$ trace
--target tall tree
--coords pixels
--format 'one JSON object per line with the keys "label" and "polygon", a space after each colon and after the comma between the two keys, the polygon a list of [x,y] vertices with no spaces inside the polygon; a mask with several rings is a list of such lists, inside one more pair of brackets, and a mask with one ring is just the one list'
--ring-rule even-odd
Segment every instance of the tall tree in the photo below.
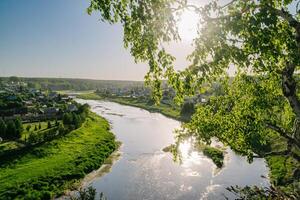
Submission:
{"label": "tall tree", "polygon": [[[214,135],[221,139],[224,143],[229,144],[236,150],[250,157],[253,155],[253,138],[258,138],[257,145],[263,145],[266,141],[266,136],[271,132],[275,132],[285,138],[289,143],[287,152],[299,160],[299,156],[292,149],[300,147],[300,103],[296,92],[298,83],[295,74],[300,65],[300,32],[299,11],[292,15],[288,9],[293,0],[263,0],[259,1],[243,0],[234,0],[225,5],[220,5],[215,0],[202,7],[192,4],[185,0],[137,0],[129,1],[113,0],[105,2],[97,0],[91,0],[91,4],[88,10],[88,14],[95,10],[100,11],[102,18],[111,23],[121,22],[124,29],[124,41],[125,47],[129,48],[136,61],[148,61],[150,70],[146,76],[146,82],[154,87],[153,93],[157,100],[161,97],[161,80],[166,77],[168,82],[176,91],[176,100],[182,101],[184,96],[194,95],[200,90],[204,82],[211,83],[217,80],[222,81],[227,87],[227,91],[223,96],[212,98],[208,107],[198,107],[191,122],[185,126],[187,131],[208,143]],[[176,72],[173,67],[174,57],[166,52],[163,47],[166,42],[180,39],[176,26],[176,15],[181,13],[185,9],[190,9],[199,14],[199,35],[194,41],[195,49],[188,59],[193,63],[183,71]],[[230,67],[234,67],[237,72],[232,84],[228,85],[230,81],[226,79],[227,71]],[[206,120],[209,115],[211,120]]]}
{"label": "tall tree", "polygon": [[[218,81],[222,86],[222,95],[212,96],[205,106],[199,105],[190,122],[184,125],[182,133],[192,135],[199,139],[209,143],[212,137],[216,137],[250,159],[256,154],[266,156],[264,149],[271,135],[279,135],[287,141],[287,148],[281,152],[273,152],[267,153],[289,155],[299,163],[300,157],[300,103],[297,89],[299,85],[300,53],[300,22],[299,1],[287,0],[233,0],[224,5],[211,0],[207,5],[201,7],[186,0],[112,0],[108,1],[92,0],[88,9],[89,13],[95,10],[100,12],[102,19],[111,23],[122,23],[124,30],[124,46],[129,49],[136,61],[148,62],[149,71],[145,77],[146,83],[153,87],[153,94],[157,102],[161,97],[161,81],[166,78],[168,83],[176,92],[175,101],[182,102],[185,96],[193,96],[203,89],[203,83],[212,84]],[[167,42],[180,40],[176,26],[176,16],[187,9],[192,10],[199,15],[198,35],[193,42],[194,50],[188,58],[191,63],[185,70],[179,71],[174,70],[174,57],[166,51],[164,47]],[[231,67],[236,71],[234,77],[228,78],[228,71]]]}
{"label": "tall tree", "polygon": [[17,132],[17,130],[15,124],[13,120],[9,120],[7,123],[6,136],[6,138],[13,139],[11,138],[16,138]]}
{"label": "tall tree", "polygon": [[6,134],[6,125],[4,121],[3,122],[2,118],[0,118],[0,136],[1,138],[5,138]]}
{"label": "tall tree", "polygon": [[68,125],[72,124],[73,118],[72,119],[72,114],[70,113],[65,113],[63,116],[63,123],[64,125]]}
{"label": "tall tree", "polygon": [[23,130],[23,125],[21,120],[19,117],[14,120],[14,121],[17,133],[16,131],[16,137],[20,138],[18,137],[20,137]]}

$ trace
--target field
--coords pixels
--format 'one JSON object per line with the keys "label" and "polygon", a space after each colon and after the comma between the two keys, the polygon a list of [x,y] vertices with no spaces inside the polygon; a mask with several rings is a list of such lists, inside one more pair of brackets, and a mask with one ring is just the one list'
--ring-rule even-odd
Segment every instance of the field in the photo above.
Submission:
{"label": "field", "polygon": [[10,162],[0,163],[0,199],[13,199],[17,198],[38,199],[50,199],[56,196],[62,195],[66,189],[76,188],[78,181],[91,171],[100,167],[104,161],[117,147],[114,136],[109,130],[109,125],[107,121],[93,113],[89,113],[89,115],[80,128],[73,131],[61,138],[52,141],[31,149],[23,156]]}
{"label": "field", "polygon": [[[30,132],[35,132],[33,133],[39,134],[39,133],[48,129],[48,122],[46,121],[42,121],[44,122],[39,122],[27,123],[23,124],[22,140],[24,140],[26,136],[28,139],[28,136]],[[55,121],[50,121],[51,125],[51,127],[55,127],[56,125],[55,126]],[[62,120],[58,120],[58,123],[62,123]],[[28,130],[25,129],[29,126],[31,128]],[[41,125],[41,129],[39,129],[39,125]],[[35,127],[37,127],[37,130],[35,130]]]}
{"label": "field", "polygon": [[[44,131],[49,130],[48,126],[48,122],[44,121],[42,122],[24,123],[23,126],[23,131],[20,140],[12,141],[7,141],[0,143],[0,155],[6,151],[18,149],[25,146],[25,139],[29,137],[30,132],[38,134],[43,132]],[[55,123],[55,121],[50,121],[51,125],[51,127],[50,129],[56,126]],[[29,130],[25,129],[29,126],[30,126],[30,128]],[[62,123],[61,119],[57,122]],[[39,129],[39,124],[42,127],[40,128]],[[37,130],[35,130],[35,127],[37,127]]]}

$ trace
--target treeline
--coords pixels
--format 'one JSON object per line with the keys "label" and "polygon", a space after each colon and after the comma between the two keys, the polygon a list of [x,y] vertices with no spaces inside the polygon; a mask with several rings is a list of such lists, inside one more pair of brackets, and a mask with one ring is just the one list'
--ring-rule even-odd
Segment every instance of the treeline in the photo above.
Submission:
{"label": "treeline", "polygon": [[94,90],[104,88],[128,88],[140,86],[142,86],[145,84],[141,81],[128,81],[106,80],[102,80],[80,79],[58,78],[36,78],[14,77],[0,77],[0,84],[5,82],[12,81],[16,82],[18,81],[22,81],[27,83],[30,88],[33,88],[47,90],[75,90],[79,91],[88,90]]}
{"label": "treeline", "polygon": [[0,118],[0,137],[3,139],[19,139],[23,130],[23,126],[22,122],[20,118],[17,118],[13,120],[4,120]]}
{"label": "treeline", "polygon": [[66,126],[72,127],[70,128],[73,129],[79,128],[84,121],[86,117],[86,114],[84,113],[78,113],[72,112],[74,113],[65,113],[63,116],[63,124]]}
{"label": "treeline", "polygon": [[80,127],[81,125],[85,120],[89,111],[89,106],[88,104],[78,105],[78,111],[74,112],[65,113],[63,116],[63,123],[65,126],[69,126],[74,129]]}

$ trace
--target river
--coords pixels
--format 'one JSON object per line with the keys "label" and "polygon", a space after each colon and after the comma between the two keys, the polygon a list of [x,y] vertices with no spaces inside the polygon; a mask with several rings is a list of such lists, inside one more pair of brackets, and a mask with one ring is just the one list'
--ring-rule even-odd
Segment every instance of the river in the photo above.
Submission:
{"label": "river", "polygon": [[100,177],[95,177],[87,184],[95,187],[98,193],[103,192],[106,197],[110,200],[140,200],[144,199],[151,200],[157,200],[164,199],[168,200],[177,199],[191,200],[208,199],[224,199],[225,194],[230,200],[235,197],[225,189],[232,185],[244,186],[248,185],[269,186],[269,180],[260,176],[268,176],[268,169],[264,159],[255,159],[253,163],[249,164],[245,158],[236,154],[227,147],[226,152],[224,167],[218,170],[212,161],[200,152],[193,150],[189,140],[183,142],[178,146],[182,156],[181,162],[174,162],[172,153],[164,152],[161,150],[174,142],[174,130],[180,127],[180,122],[166,117],[158,113],[151,113],[147,111],[136,107],[126,106],[111,102],[90,100],[84,100],[78,99],[78,103],[88,103],[91,107],[92,111],[106,118],[110,123],[112,127],[112,131],[122,143],[120,148],[121,156],[113,165],[110,171]]}

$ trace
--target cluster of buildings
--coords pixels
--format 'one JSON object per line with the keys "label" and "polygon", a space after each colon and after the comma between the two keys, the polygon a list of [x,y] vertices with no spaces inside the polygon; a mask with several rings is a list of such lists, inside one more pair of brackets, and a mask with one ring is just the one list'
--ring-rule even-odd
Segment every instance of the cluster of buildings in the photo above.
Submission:
{"label": "cluster of buildings", "polygon": [[67,95],[60,94],[56,92],[50,91],[42,91],[38,89],[34,88],[29,88],[26,83],[22,82],[8,82],[0,85],[0,117],[7,119],[13,119],[19,117],[25,122],[43,121],[53,119],[60,119],[65,112],[70,112],[77,111],[77,107],[72,98]]}
{"label": "cluster of buildings", "polygon": [[[133,87],[127,88],[129,87],[119,88],[115,87],[112,87],[108,88],[96,89],[96,93],[102,96],[113,97],[122,97],[135,98],[142,99],[142,98],[146,99],[150,99],[151,94],[151,90],[149,88],[143,87]],[[174,103],[173,100],[175,96],[176,95],[174,90],[173,89],[169,87],[164,87],[163,90],[162,96],[161,103],[169,105],[171,105]],[[188,101],[191,101],[195,103],[206,103],[210,95],[206,94],[198,94],[193,97],[189,98]]]}
{"label": "cluster of buildings", "polygon": [[102,95],[120,97],[129,97],[134,98],[145,97],[149,97],[151,92],[150,89],[149,89],[145,87],[124,87],[120,88],[114,87],[110,87],[112,88],[107,88],[97,89],[96,92],[97,93]]}

